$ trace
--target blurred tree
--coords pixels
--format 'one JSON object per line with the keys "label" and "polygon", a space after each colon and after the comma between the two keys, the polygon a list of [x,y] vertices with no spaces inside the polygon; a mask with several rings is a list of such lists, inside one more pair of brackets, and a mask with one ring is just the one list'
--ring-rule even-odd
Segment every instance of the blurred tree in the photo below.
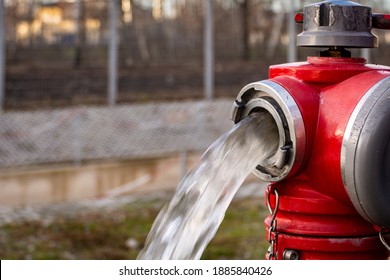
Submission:
{"label": "blurred tree", "polygon": [[34,39],[34,25],[33,27],[34,21],[36,16],[37,0],[28,0],[23,3],[18,3],[19,5],[19,11],[18,11],[21,15],[20,19],[23,21],[27,22],[28,26],[28,46],[31,47],[33,43]]}
{"label": "blurred tree", "polygon": [[133,21],[136,38],[137,43],[142,60],[145,63],[149,63],[151,57],[149,49],[148,38],[146,33],[148,24],[151,24],[151,11],[143,8],[137,5],[136,6],[133,0],[134,15],[133,20]]}
{"label": "blurred tree", "polygon": [[249,45],[250,27],[249,23],[250,17],[250,13],[249,15],[250,9],[250,0],[235,0],[235,2],[239,5],[241,14],[242,35],[242,50],[241,55],[242,59],[247,60],[251,59],[250,58],[250,45]]}
{"label": "blurred tree", "polygon": [[7,55],[9,60],[14,61],[16,57],[16,52],[18,47],[16,27],[19,21],[17,13],[17,3],[13,1],[9,1],[11,2],[5,2],[6,6],[5,7],[4,17],[5,17],[4,21],[5,27],[4,25],[5,35],[5,40],[7,43]]}
{"label": "blurred tree", "polygon": [[86,36],[85,31],[85,4],[83,0],[78,0],[75,2],[76,20],[76,28],[77,26],[76,33],[75,51],[74,62],[74,67],[78,68],[81,66],[82,62],[82,53],[83,47],[85,44],[85,40]]}

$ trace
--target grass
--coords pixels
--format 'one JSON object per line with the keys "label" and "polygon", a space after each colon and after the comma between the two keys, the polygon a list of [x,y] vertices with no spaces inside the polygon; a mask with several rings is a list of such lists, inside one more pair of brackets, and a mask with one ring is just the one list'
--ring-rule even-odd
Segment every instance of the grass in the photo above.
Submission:
{"label": "grass", "polygon": [[[84,213],[76,217],[69,218],[61,217],[49,223],[41,222],[28,222],[11,224],[0,227],[0,259],[116,259],[135,259],[143,245],[152,224],[164,202],[160,201],[133,203],[115,210]],[[264,259],[265,251],[268,245],[264,237],[265,233],[263,221],[267,211],[258,197],[233,201],[226,214],[225,218],[216,235],[203,254],[202,259]]]}

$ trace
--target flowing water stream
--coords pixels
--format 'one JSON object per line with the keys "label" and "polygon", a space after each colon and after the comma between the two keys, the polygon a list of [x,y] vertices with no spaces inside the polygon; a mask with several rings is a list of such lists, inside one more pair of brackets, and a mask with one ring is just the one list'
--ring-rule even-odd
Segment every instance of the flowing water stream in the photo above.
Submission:
{"label": "flowing water stream", "polygon": [[171,259],[199,259],[207,245],[214,236],[223,219],[224,215],[234,196],[246,178],[255,168],[259,163],[266,160],[275,154],[279,140],[277,128],[271,115],[266,112],[252,114],[242,121],[212,144],[202,157],[199,164],[185,176],[178,186],[172,200],[161,211],[155,221],[147,238],[145,246],[137,258],[145,260],[152,259],[156,260]]}

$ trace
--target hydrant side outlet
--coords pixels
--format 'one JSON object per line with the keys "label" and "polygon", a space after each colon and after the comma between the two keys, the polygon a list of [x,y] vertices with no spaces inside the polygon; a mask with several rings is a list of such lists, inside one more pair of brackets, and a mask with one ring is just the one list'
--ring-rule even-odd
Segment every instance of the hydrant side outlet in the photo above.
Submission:
{"label": "hydrant side outlet", "polygon": [[366,219],[379,226],[383,227],[390,228],[390,168],[390,131],[389,127],[390,121],[390,79],[389,77],[382,80],[373,87],[365,95],[357,105],[349,121],[344,136],[341,157],[341,167],[344,184],[353,203],[358,212]]}

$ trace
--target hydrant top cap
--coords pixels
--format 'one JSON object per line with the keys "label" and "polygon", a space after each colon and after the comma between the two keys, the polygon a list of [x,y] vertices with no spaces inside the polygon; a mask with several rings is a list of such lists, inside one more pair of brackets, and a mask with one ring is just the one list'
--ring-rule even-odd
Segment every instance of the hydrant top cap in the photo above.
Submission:
{"label": "hydrant top cap", "polygon": [[328,0],[330,1],[325,1],[318,3],[313,4],[313,5],[324,4],[328,4],[342,6],[362,6],[361,4],[354,2],[350,1],[338,0]]}
{"label": "hydrant top cap", "polygon": [[334,0],[332,1],[325,1],[309,5],[304,8],[303,19],[304,24],[302,33],[298,35],[298,46],[323,47],[341,47],[364,48],[372,48],[378,46],[377,37],[371,33],[372,27],[372,15],[371,8],[351,1],[340,1]]}

